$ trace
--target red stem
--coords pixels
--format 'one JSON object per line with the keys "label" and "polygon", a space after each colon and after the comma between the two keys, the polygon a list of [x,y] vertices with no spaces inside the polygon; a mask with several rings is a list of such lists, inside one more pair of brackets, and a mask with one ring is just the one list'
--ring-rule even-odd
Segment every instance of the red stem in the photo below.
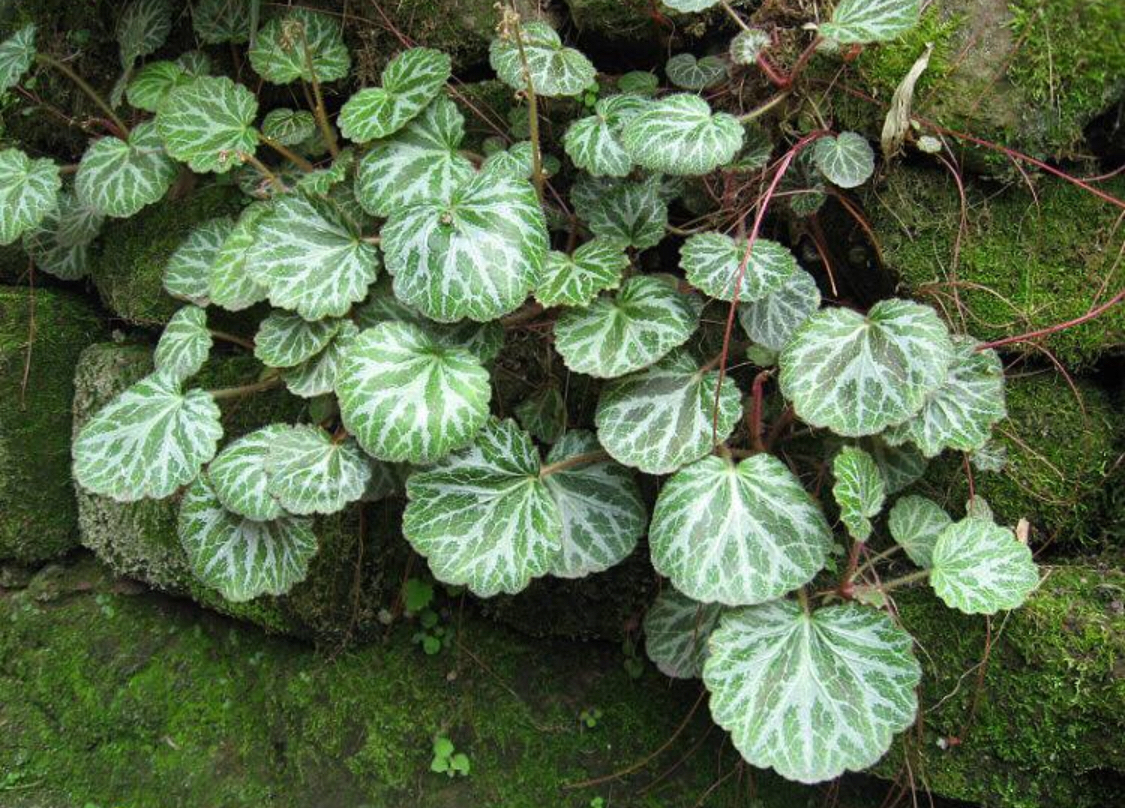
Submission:
{"label": "red stem", "polygon": [[791,77],[780,74],[768,59],[765,54],[758,54],[756,61],[757,65],[765,74],[771,83],[781,89],[788,88],[791,83]]}
{"label": "red stem", "polygon": [[750,434],[751,448],[758,452],[764,451],[762,440],[762,416],[764,384],[772,375],[772,370],[763,370],[756,375],[752,385],[752,403],[748,426]]}
{"label": "red stem", "polygon": [[993,349],[1011,344],[1030,340],[1038,337],[1045,336],[1082,324],[1099,316],[1121,302],[1125,299],[1125,289],[1121,289],[1112,299],[1080,316],[1071,320],[1023,334],[1010,337],[979,345],[976,350]]}

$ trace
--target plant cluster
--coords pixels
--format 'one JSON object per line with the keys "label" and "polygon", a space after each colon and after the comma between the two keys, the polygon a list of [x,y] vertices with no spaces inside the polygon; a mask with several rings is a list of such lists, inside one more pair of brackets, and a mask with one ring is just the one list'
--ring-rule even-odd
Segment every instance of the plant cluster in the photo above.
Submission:
{"label": "plant cluster", "polygon": [[[773,39],[717,0],[664,0],[680,12],[723,6],[742,27],[725,57],[674,56],[664,68],[671,89],[650,72],[607,78],[545,23],[506,13],[490,52],[492,68],[523,102],[510,132],[469,153],[446,54],[412,46],[389,60],[380,85],[359,90],[330,116],[324,86],[348,78],[351,60],[336,18],[296,7],[256,23],[249,2],[198,0],[192,15],[202,43],[249,43],[249,64],[264,83],[305,88],[309,109],[263,109],[249,87],[214,71],[203,52],[135,66],[159,47],[170,27],[166,0],[135,0],[120,26],[128,114],[103,101],[109,133],[92,141],[65,190],[60,166],[12,148],[0,152],[0,243],[22,240],[43,270],[68,279],[83,275],[88,247],[106,217],[128,217],[164,197],[181,173],[230,175],[247,193],[244,211],[200,224],[166,265],[165,287],[184,302],[158,340],[153,373],[126,390],[84,425],[73,444],[73,476],[84,489],[120,501],[180,497],[179,536],[198,580],[236,601],[285,592],[304,577],[317,548],[313,517],[405,490],[404,536],[439,580],[484,597],[518,592],[543,575],[576,578],[601,572],[628,557],[645,535],[653,566],[669,582],[644,620],[648,656],[670,677],[703,677],[713,713],[748,762],[811,783],[872,765],[915,719],[920,666],[885,597],[897,586],[925,580],[950,608],[984,615],[1018,606],[1038,582],[1030,551],[976,499],[960,519],[921,496],[898,496],[886,523],[894,544],[875,556],[866,549],[878,515],[944,450],[987,455],[991,428],[1005,416],[1002,369],[996,352],[948,328],[933,308],[905,299],[882,299],[865,311],[825,303],[817,283],[783,242],[762,236],[764,217],[788,172],[803,174],[810,192],[791,204],[798,215],[871,178],[876,156],[864,136],[827,127],[785,132],[781,150],[758,127],[779,99],[740,116],[714,109],[701,94],[738,71],[758,72],[788,96],[808,58],[894,38],[917,22],[919,0],[842,0],[788,73],[770,61]],[[599,391],[590,421],[577,423],[557,385],[535,392],[508,418],[496,417],[493,366],[514,329],[534,336],[561,366]],[[223,334],[208,327],[209,308],[243,311],[265,300],[272,306],[251,344],[265,371],[242,387],[209,392],[189,384]],[[301,423],[277,423],[224,443],[219,401],[282,385],[311,402]],[[669,208],[688,206],[703,179],[737,190],[766,187],[750,207],[723,206],[687,229],[669,223]],[[36,63],[67,68],[37,51],[30,26],[0,46],[0,85],[10,89]],[[541,125],[546,108],[575,115],[560,142],[568,162],[544,153]],[[811,466],[780,448],[796,434],[832,447],[829,462]],[[679,272],[647,270],[669,233],[680,239]],[[447,740],[435,749],[435,770],[468,773]],[[918,569],[892,581],[877,574],[899,549]],[[827,475],[842,530],[836,533],[817,496]],[[638,476],[660,478],[651,515]],[[425,610],[433,593],[417,592],[417,611]]]}

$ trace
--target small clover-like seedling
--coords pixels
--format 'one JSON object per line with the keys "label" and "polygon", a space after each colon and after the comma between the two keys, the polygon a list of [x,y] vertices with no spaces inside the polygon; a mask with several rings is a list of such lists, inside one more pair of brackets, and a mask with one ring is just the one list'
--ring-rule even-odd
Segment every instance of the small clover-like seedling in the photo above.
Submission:
{"label": "small clover-like seedling", "polygon": [[592,729],[596,727],[604,715],[602,709],[595,707],[583,709],[579,715],[579,722],[587,729]]}
{"label": "small clover-like seedling", "polygon": [[445,774],[451,778],[459,776],[466,777],[470,774],[471,766],[469,758],[465,753],[456,751],[453,742],[445,736],[439,736],[434,739],[432,749],[433,755],[430,767],[432,772]]}

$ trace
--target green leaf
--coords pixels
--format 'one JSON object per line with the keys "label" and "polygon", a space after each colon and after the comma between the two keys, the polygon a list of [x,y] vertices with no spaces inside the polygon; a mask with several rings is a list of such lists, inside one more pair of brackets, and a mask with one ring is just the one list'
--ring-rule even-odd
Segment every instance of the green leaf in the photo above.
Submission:
{"label": "green leaf", "polygon": [[743,144],[743,128],[737,119],[726,113],[713,113],[705,100],[693,94],[676,94],[654,101],[643,111],[625,123],[622,132],[622,142],[633,161],[651,171],[679,175],[701,175],[731,161]]}
{"label": "green leaf", "polygon": [[630,173],[633,163],[621,142],[620,135],[621,129],[626,122],[647,106],[649,100],[633,95],[616,95],[599,100],[596,105],[594,115],[579,119],[570,125],[563,139],[564,149],[575,165],[595,176],[625,177]]}
{"label": "green leaf", "polygon": [[968,517],[944,528],[939,534],[932,552],[930,582],[936,594],[950,607],[969,614],[994,614],[999,611],[1013,609],[1021,605],[1038,583],[1038,572],[1028,545],[1017,540],[1013,532],[986,519]]}
{"label": "green leaf", "polygon": [[301,79],[310,83],[314,79],[323,83],[345,78],[350,70],[351,59],[343,39],[341,23],[333,17],[301,7],[292,7],[284,16],[273,18],[258,31],[249,53],[250,64],[258,74],[271,83],[286,84]]}
{"label": "green leaf", "polygon": [[863,184],[874,173],[874,152],[864,137],[854,132],[844,132],[837,136],[828,136],[818,139],[813,146],[813,157],[817,166],[827,179],[841,188],[853,188]]}
{"label": "green leaf", "polygon": [[208,220],[194,228],[172,255],[164,267],[163,288],[172,296],[203,306],[209,305],[212,268],[216,262],[221,248],[236,225],[232,217],[224,216]]}
{"label": "green leaf", "polygon": [[405,51],[390,61],[382,75],[382,87],[364,89],[352,96],[342,107],[337,122],[343,136],[359,144],[390,136],[415,118],[436,98],[452,74],[450,56],[431,48],[417,47]]}
{"label": "green leaf", "polygon": [[176,88],[191,81],[194,77],[176,63],[171,61],[157,61],[146,65],[134,75],[127,87],[126,97],[130,105],[137,109],[155,113],[169,93]]}
{"label": "green leaf", "polygon": [[646,654],[662,673],[672,678],[699,678],[708,653],[708,640],[723,611],[721,604],[702,604],[680,593],[673,586],[665,586],[646,613],[643,622]]}
{"label": "green leaf", "polygon": [[199,76],[209,74],[212,66],[211,59],[209,55],[199,50],[191,50],[180,53],[175,60],[175,64],[192,76]]}
{"label": "green leaf", "polygon": [[711,452],[715,442],[723,442],[732,432],[742,414],[741,396],[736,385],[728,377],[724,382],[719,400],[717,423],[714,417],[718,371],[702,371],[685,349],[673,352],[655,365],[635,374],[611,382],[602,390],[596,413],[599,441],[615,460],[649,474],[669,474]]}
{"label": "green leaf", "polygon": [[617,87],[620,92],[648,97],[655,95],[659,86],[659,79],[654,73],[646,71],[630,71],[620,76],[617,81]]}
{"label": "green leaf", "polygon": [[993,425],[1007,417],[1004,394],[1004,375],[1001,361],[994,350],[978,350],[978,343],[971,338],[954,337],[954,358],[944,383],[928,395],[919,413],[904,423],[888,430],[885,436],[892,444],[911,440],[926,457],[935,457],[946,449],[970,452],[981,448],[989,441]]}
{"label": "green leaf", "polygon": [[269,447],[265,465],[268,491],[286,511],[297,515],[330,514],[342,510],[348,503],[358,500],[363,495],[371,475],[371,469],[367,459],[354,440],[335,441],[325,430],[313,425],[294,425],[277,434]]}
{"label": "green leaf", "polygon": [[944,383],[954,352],[946,327],[932,308],[905,300],[889,299],[874,304],[866,317],[846,308],[821,309],[800,328],[782,352],[780,384],[783,395],[792,403],[799,418],[812,426],[826,427],[844,436],[872,435],[908,419],[920,410],[928,394]]}
{"label": "green leaf", "polygon": [[[631,554],[645,530],[648,515],[633,471],[611,461],[604,460],[575,466],[544,476],[546,485],[558,508],[562,523],[562,552],[553,558],[549,571],[552,575],[563,578],[578,578],[605,570],[619,563]],[[548,455],[547,464],[556,463],[583,454],[599,451],[601,447],[593,433],[585,430],[573,430],[565,434]]]}
{"label": "green leaf", "polygon": [[0,44],[0,93],[5,93],[19,83],[23,76],[30,68],[34,61],[36,53],[36,45],[35,41],[37,28],[34,24],[27,24]]}
{"label": "green leaf", "polygon": [[780,286],[761,299],[740,305],[738,313],[740,323],[747,334],[755,343],[775,351],[783,350],[794,334],[820,306],[821,296],[815,281],[807,272],[798,268],[786,278]]}
{"label": "green leaf", "polygon": [[491,390],[488,376],[475,355],[462,348],[443,345],[425,330],[407,322],[385,322],[363,331],[345,356],[338,374],[336,390],[344,425],[366,451],[381,460],[427,464],[469,444],[487,418]]}
{"label": "green leaf", "polygon": [[232,311],[240,311],[266,299],[268,295],[268,289],[259,282],[248,263],[248,256],[258,240],[258,233],[261,222],[271,214],[272,206],[266,203],[255,203],[245,209],[223,242],[212,264],[209,281],[210,297],[215,304]]}
{"label": "green leaf", "polygon": [[353,304],[363,300],[379,269],[380,261],[377,247],[364,241],[359,222],[354,221],[345,207],[334,199],[296,193],[282,196],[275,202],[269,215],[262,218],[257,225],[254,244],[247,256],[247,261],[254,266],[255,277],[267,287],[272,305],[295,311],[308,320],[344,316]]}
{"label": "green leaf", "polygon": [[329,319],[309,321],[294,313],[274,310],[260,325],[254,340],[254,355],[265,365],[276,368],[287,368],[294,367],[309,359],[324,349],[332,341],[344,322],[338,319]]}
{"label": "green leaf", "polygon": [[734,745],[751,765],[774,770],[785,778],[805,783],[820,782],[873,765],[889,749],[894,735],[913,725],[917,707],[916,689],[922,672],[912,653],[912,638],[884,613],[852,603],[822,608],[808,614],[795,602],[780,600],[725,613],[710,639],[710,655],[703,668],[703,680],[711,695],[710,703],[713,720],[731,733]]}
{"label": "green leaf", "polygon": [[355,194],[365,209],[374,216],[386,217],[415,203],[428,202],[437,203],[449,200],[457,189],[474,176],[472,162],[458,152],[464,133],[464,120],[456,105],[447,97],[439,96],[414,120],[388,140],[374,145],[360,162],[355,183]]}
{"label": "green leaf", "polygon": [[852,537],[859,541],[865,541],[870,537],[873,527],[870,520],[880,513],[886,496],[884,479],[874,459],[865,451],[855,446],[845,446],[833,459],[833,473],[835,480],[832,491],[835,499],[840,508],[840,517]]}
{"label": "green leaf", "polygon": [[[522,41],[523,58],[513,32],[509,37],[494,39],[490,46],[490,64],[502,81],[517,90],[526,90],[528,77],[536,94],[544,97],[580,95],[595,81],[596,70],[592,64],[581,52],[563,45],[557,33],[546,22],[532,21],[519,26],[518,34]],[[525,75],[524,57],[527,69]]]}
{"label": "green leaf", "polygon": [[57,207],[45,216],[41,222],[23,234],[23,247],[35,262],[37,268],[63,280],[76,280],[86,276],[89,268],[89,245],[97,236],[105,218],[81,202],[73,192],[65,191],[59,195]]}
{"label": "green leaf", "polygon": [[883,476],[887,495],[892,495],[906,488],[921,478],[925,472],[928,462],[913,445],[892,446],[887,443],[882,436],[869,436],[859,440],[858,445],[871,455]]}
{"label": "green leaf", "polygon": [[252,7],[257,0],[197,0],[192,7],[192,19],[194,31],[199,40],[207,44],[233,43],[238,44],[248,42],[251,36],[252,22],[255,16]]}
{"label": "green leaf", "polygon": [[982,497],[978,495],[970,498],[967,502],[965,508],[966,518],[981,519],[991,522],[995,521],[994,514],[988,502]]}
{"label": "green leaf", "polygon": [[741,32],[732,39],[730,46],[730,56],[735,63],[741,65],[750,65],[755,64],[758,58],[771,43],[771,37],[766,31],[759,29],[749,29]]}
{"label": "green leaf", "polygon": [[572,198],[577,216],[586,221],[594,235],[641,250],[655,246],[664,238],[668,217],[667,202],[661,197],[659,177],[654,177],[638,182],[601,179],[581,176],[575,186]]}
{"label": "green leaf", "polygon": [[[711,232],[694,235],[688,238],[681,249],[680,265],[690,283],[711,297],[727,301],[734,301],[736,283],[749,239],[735,239],[724,234]],[[755,241],[738,289],[738,300],[750,302],[760,301],[784,286],[786,282],[798,269],[797,261],[789,249],[775,241],[758,237]]]}
{"label": "green leaf", "polygon": [[542,278],[534,296],[545,307],[562,306],[588,306],[600,292],[618,288],[623,274],[629,263],[629,259],[620,244],[607,239],[596,238],[577,248],[571,256],[554,250],[548,253]]}
{"label": "green leaf", "polygon": [[73,474],[79,485],[92,492],[123,502],[166,497],[193,480],[215,453],[222,432],[219,409],[209,393],[196,389],[182,393],[178,376],[171,371],[158,371],[125,390],[82,427],[73,444]]}
{"label": "green leaf", "polygon": [[820,26],[820,34],[841,44],[863,44],[893,40],[914,27],[919,20],[920,0],[840,0],[833,12],[830,21]]}
{"label": "green leaf", "polygon": [[513,594],[525,588],[532,579],[546,574],[561,551],[562,519],[545,481],[539,479],[540,459],[531,438],[510,420],[491,420],[480,430],[473,445],[411,476],[407,484],[408,505],[403,518],[403,532],[416,551],[427,558],[435,578],[448,584],[465,585],[480,598],[503,593]]}
{"label": "green leaf", "polygon": [[264,136],[284,146],[296,146],[313,136],[316,132],[316,123],[313,114],[305,110],[295,110],[283,108],[270,111],[263,119],[261,129]]}
{"label": "green leaf", "polygon": [[336,386],[340,367],[345,356],[360,333],[359,329],[354,323],[345,320],[336,334],[325,348],[317,354],[296,366],[283,371],[282,376],[287,388],[292,394],[305,398],[312,398],[332,393]]}
{"label": "green leaf", "polygon": [[[489,155],[482,164],[480,169],[481,173],[489,172],[502,174],[517,179],[531,179],[534,174],[534,161],[532,144],[528,141],[519,141],[506,150],[501,149]],[[552,176],[561,167],[558,159],[549,154],[541,154],[541,170],[546,177]]]}
{"label": "green leaf", "polygon": [[916,495],[909,495],[899,499],[890,510],[888,520],[888,528],[893,539],[902,546],[909,558],[920,567],[927,568],[931,566],[933,550],[940,533],[953,522],[944,509],[928,498]]}
{"label": "green leaf", "polygon": [[495,319],[519,307],[539,281],[548,248],[546,225],[535,189],[528,182],[485,172],[459,186],[448,200],[425,201],[393,212],[381,231],[387,269],[394,277],[395,296],[440,323],[468,318],[479,322]]}
{"label": "green leaf", "polygon": [[299,174],[296,181],[296,189],[315,196],[325,196],[330,194],[334,188],[344,182],[348,177],[355,163],[356,158],[354,150],[344,148],[328,168],[319,169],[315,171]]}
{"label": "green leaf", "polygon": [[726,63],[718,56],[707,56],[697,59],[692,53],[681,53],[671,57],[665,64],[665,73],[672,84],[680,88],[693,91],[700,91],[718,86],[726,80],[728,75]]}
{"label": "green leaf", "polygon": [[649,538],[653,567],[671,580],[676,589],[697,601],[730,605],[751,605],[769,601],[807,583],[822,569],[832,545],[832,534],[825,517],[797,478],[783,462],[765,453],[737,462],[710,455],[679,470],[665,483],[656,502]]}
{"label": "green leaf", "polygon": [[283,595],[306,577],[310,560],[318,550],[311,519],[285,516],[269,521],[250,520],[225,510],[220,503],[205,476],[200,476],[186,494],[180,508],[178,533],[193,572],[202,583],[219,591],[228,601],[241,602],[263,595]]}
{"label": "green leaf", "polygon": [[663,4],[675,11],[687,13],[703,11],[719,4],[720,0],[661,0]]}
{"label": "green leaf", "polygon": [[75,182],[77,194],[89,206],[105,215],[120,218],[132,217],[144,207],[160,200],[171,186],[178,172],[175,162],[166,154],[155,124],[150,120],[136,126],[131,132],[127,142],[111,136],[101,138],[93,142],[82,157]]}
{"label": "green leaf", "polygon": [[514,415],[521,426],[535,438],[546,443],[556,443],[562,436],[566,429],[567,419],[566,405],[562,395],[556,386],[551,385],[533,394],[518,404],[514,409]]}
{"label": "green leaf", "polygon": [[118,21],[116,35],[120,48],[121,65],[127,71],[131,69],[137,58],[151,54],[163,45],[167,39],[172,27],[172,9],[169,0],[134,0],[125,9]]}
{"label": "green leaf", "polygon": [[649,276],[634,276],[615,294],[601,296],[587,307],[566,309],[556,322],[554,329],[555,347],[570,370],[600,378],[613,378],[647,367],[687,341],[698,327],[699,317],[686,296],[660,278]]}
{"label": "green leaf", "polygon": [[0,246],[12,245],[23,233],[40,225],[57,207],[59,194],[62,185],[58,166],[51,160],[42,158],[32,159],[18,149],[10,148],[0,151]]}
{"label": "green leaf", "polygon": [[289,430],[289,424],[272,424],[245,435],[223,448],[209,465],[206,476],[215,495],[224,508],[239,516],[258,521],[265,521],[280,518],[285,513],[281,505],[269,490],[266,465],[270,450],[279,438]]}
{"label": "green leaf", "polygon": [[167,371],[182,381],[198,372],[208,358],[212,344],[212,338],[207,326],[206,313],[203,308],[191,304],[178,310],[171,318],[165,328],[156,346],[154,358],[156,368],[161,371]]}
{"label": "green leaf", "polygon": [[226,77],[200,76],[170,92],[162,104],[156,120],[158,129],[169,156],[188,164],[195,173],[224,173],[242,162],[240,154],[254,154],[258,140],[257,131],[252,127],[259,107],[252,91]]}

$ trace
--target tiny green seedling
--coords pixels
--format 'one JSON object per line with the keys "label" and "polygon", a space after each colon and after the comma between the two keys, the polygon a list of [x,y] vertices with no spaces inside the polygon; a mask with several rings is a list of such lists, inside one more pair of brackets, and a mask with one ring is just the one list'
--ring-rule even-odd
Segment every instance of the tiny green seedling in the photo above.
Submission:
{"label": "tiny green seedling", "polygon": [[430,767],[432,772],[445,774],[451,778],[458,776],[467,777],[470,772],[470,760],[464,752],[456,752],[453,742],[445,736],[439,736],[434,739],[433,746],[433,756]]}
{"label": "tiny green seedling", "polygon": [[591,729],[595,728],[603,716],[603,712],[600,708],[594,707],[581,710],[579,716],[579,720],[586,728]]}

